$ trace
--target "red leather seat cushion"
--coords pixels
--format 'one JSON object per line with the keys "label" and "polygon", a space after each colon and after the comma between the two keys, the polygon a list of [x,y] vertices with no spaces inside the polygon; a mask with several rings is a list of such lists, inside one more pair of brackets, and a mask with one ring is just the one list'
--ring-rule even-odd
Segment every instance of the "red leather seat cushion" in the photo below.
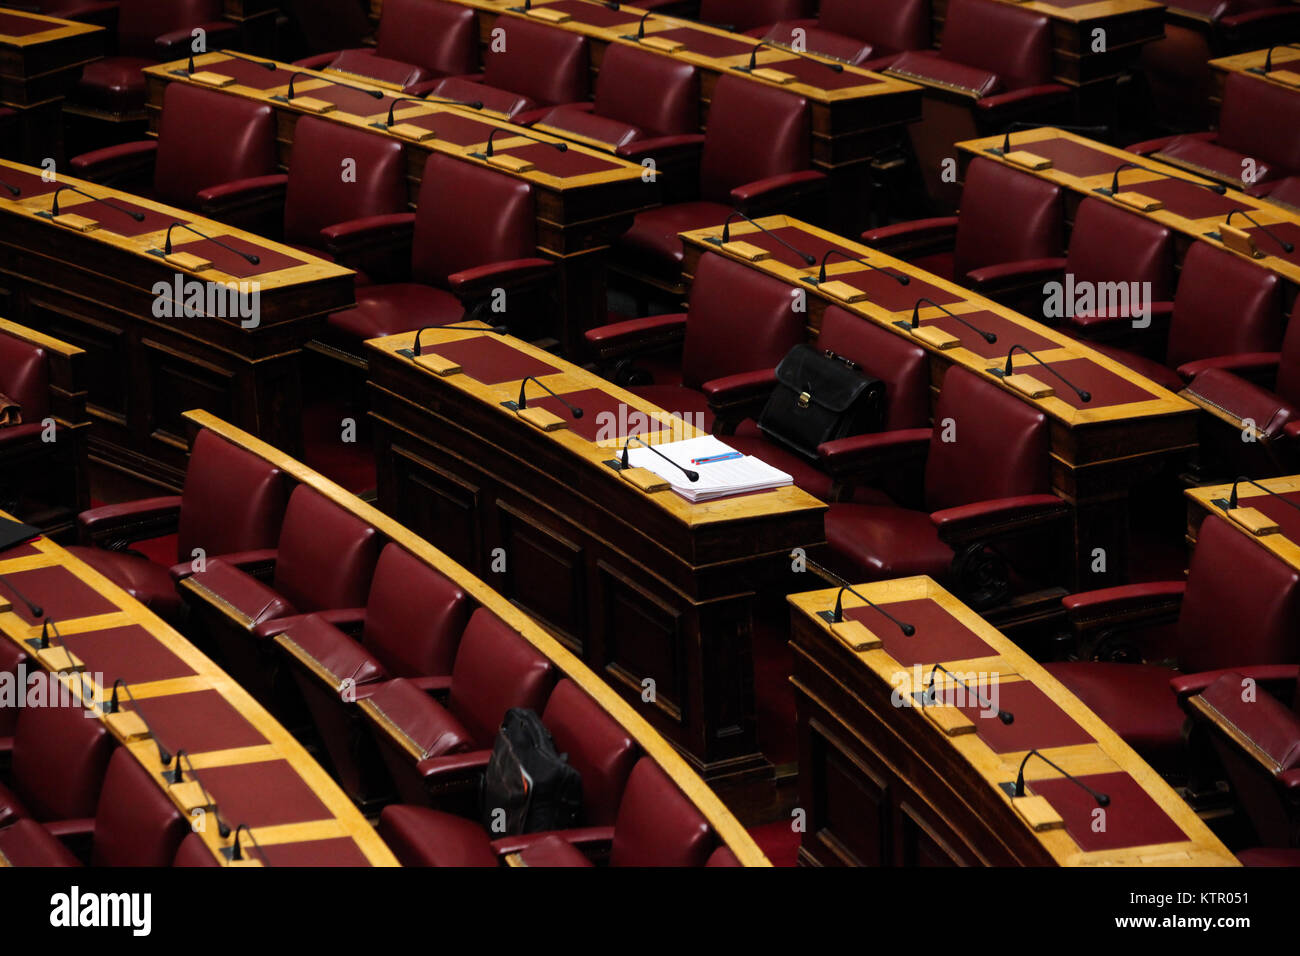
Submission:
{"label": "red leather seat cushion", "polygon": [[1242,420],[1251,419],[1260,433],[1269,438],[1275,438],[1295,416],[1296,409],[1273,393],[1226,370],[1211,368],[1198,373],[1188,386],[1188,392]]}
{"label": "red leather seat cushion", "polygon": [[359,685],[375,681],[387,676],[384,667],[356,641],[318,615],[310,614],[297,619],[281,636],[293,642],[333,678],[334,688],[347,678]]}
{"label": "red leather seat cushion", "polygon": [[67,550],[125,590],[156,614],[170,621],[176,621],[184,604],[167,568],[139,556],[95,547],[73,545]]}
{"label": "red leather seat cushion", "polygon": [[35,821],[24,819],[0,830],[0,855],[13,867],[73,867],[81,865],[74,855],[56,838]]}
{"label": "red leather seat cushion", "polygon": [[1045,664],[1046,669],[1076,695],[1145,759],[1162,772],[1179,772],[1185,769],[1185,754],[1181,738],[1184,715],[1168,685],[1177,672],[1161,665],[1093,662],[1057,662]]}
{"label": "red leather seat cushion", "polygon": [[146,82],[142,69],[154,65],[154,61],[148,59],[122,56],[105,58],[91,62],[84,67],[77,89],[77,98],[82,104],[115,113],[125,113],[143,110],[146,96]]}
{"label": "red leather seat cushion", "polygon": [[432,699],[420,689],[406,680],[398,679],[383,684],[376,689],[369,699],[372,705],[422,751],[423,759],[468,751],[477,739],[447,708]]}
{"label": "red leather seat cushion", "polygon": [[678,278],[683,258],[683,248],[678,233],[713,226],[720,226],[732,211],[730,207],[718,203],[698,201],[670,205],[648,210],[637,215],[631,227],[617,241],[617,250],[620,257],[642,271],[674,280]]}
{"label": "red leather seat cushion", "polygon": [[352,309],[332,314],[327,321],[333,328],[355,339],[364,340],[416,329],[422,326],[442,324],[460,319],[465,311],[461,301],[450,293],[432,286],[415,283],[400,283],[368,286],[357,290],[357,305]]}
{"label": "red leather seat cushion", "polygon": [[946,576],[953,559],[953,551],[939,539],[938,532],[928,513],[894,506],[847,504],[832,504],[825,517],[825,531],[828,544],[840,555],[853,563],[864,579],[871,580],[925,574],[939,578]]}
{"label": "red leather seat cushion", "polygon": [[208,560],[205,571],[191,575],[190,580],[250,618],[254,624],[295,613],[294,607],[282,596],[270,587],[220,558]]}
{"label": "red leather seat cushion", "polygon": [[595,866],[583,853],[562,837],[552,834],[523,849],[519,854],[521,862],[530,867],[590,867]]}
{"label": "red leather seat cushion", "polygon": [[1243,677],[1237,673],[1227,673],[1217,679],[1201,693],[1201,697],[1275,766],[1277,773],[1292,770],[1300,763],[1300,715],[1268,693],[1261,693],[1249,701],[1243,700]]}
{"label": "red leather seat cushion", "polygon": [[1159,385],[1174,392],[1180,391],[1185,385],[1176,371],[1161,363],[1134,352],[1101,343],[1090,342],[1089,346],[1126,366],[1133,371],[1149,379]]}
{"label": "red leather seat cushion", "polygon": [[477,822],[432,809],[403,805],[390,805],[383,810],[377,829],[381,837],[404,866],[444,867],[495,867],[499,864],[487,833]]}

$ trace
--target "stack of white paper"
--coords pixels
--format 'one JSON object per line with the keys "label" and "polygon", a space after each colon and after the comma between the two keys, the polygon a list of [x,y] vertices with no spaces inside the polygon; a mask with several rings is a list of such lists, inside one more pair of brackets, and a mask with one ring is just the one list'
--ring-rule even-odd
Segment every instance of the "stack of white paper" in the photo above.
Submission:
{"label": "stack of white paper", "polygon": [[[708,461],[721,456],[740,454],[734,449],[712,436],[701,437],[655,445],[655,451],[633,443],[629,450],[629,465],[652,471],[669,482],[672,489],[693,502],[705,501],[731,495],[762,491],[792,484],[792,477],[752,456],[731,457],[718,461]],[[699,473],[699,481],[691,482],[684,473],[683,469]]]}

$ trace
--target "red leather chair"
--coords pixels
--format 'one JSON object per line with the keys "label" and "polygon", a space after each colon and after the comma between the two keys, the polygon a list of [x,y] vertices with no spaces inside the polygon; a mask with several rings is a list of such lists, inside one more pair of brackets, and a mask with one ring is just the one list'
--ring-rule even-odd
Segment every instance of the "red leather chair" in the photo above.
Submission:
{"label": "red leather chair", "polygon": [[1252,829],[1259,848],[1284,849],[1296,853],[1300,843],[1300,715],[1297,711],[1296,684],[1300,667],[1283,665],[1223,673],[1197,693],[1185,699],[1185,705],[1197,727],[1205,731]]}
{"label": "red leather chair", "polygon": [[1136,584],[1073,595],[1062,600],[1080,641],[1082,661],[1050,663],[1045,667],[1163,774],[1182,775],[1187,769],[1180,699],[1199,692],[1219,677],[1221,670],[1294,663],[1300,656],[1300,575],[1223,519],[1209,515],[1202,524],[1186,581]]}
{"label": "red leather chair", "polygon": [[[1158,361],[1145,354],[1096,342],[1093,347],[1160,385],[1176,392],[1205,369],[1250,366],[1257,359],[1242,358],[1252,353],[1277,352],[1282,336],[1281,282],[1277,275],[1229,252],[1198,242],[1192,244],[1185,256],[1169,320],[1163,361]],[[1085,327],[1102,330],[1117,324],[1132,329],[1129,318],[1092,316]],[[1148,349],[1153,350],[1160,344],[1150,342],[1154,337],[1149,331],[1145,337]]]}
{"label": "red leather chair", "polygon": [[171,83],[166,88],[157,139],[125,143],[76,156],[69,162],[73,173],[79,177],[133,191],[166,204],[241,223],[248,221],[245,207],[274,192],[283,179],[278,175],[274,110],[269,105],[181,83]]}
{"label": "red leather chair", "polygon": [[[462,635],[450,675],[435,675],[415,682],[400,678],[381,684],[364,700],[362,708],[404,803],[428,804],[430,787],[448,789],[469,778],[477,780],[489,758],[496,735],[507,710],[517,707],[541,712],[555,679],[553,665],[520,635],[485,608],[474,612]],[[387,727],[398,728],[408,745],[398,745]],[[420,748],[422,758],[412,762],[409,745]],[[438,694],[446,703],[435,701],[430,694]]]}
{"label": "red leather chair", "polygon": [[[572,103],[552,109],[538,120],[538,128],[561,135],[572,134],[609,144],[619,156],[635,159],[656,149],[663,137],[699,135],[699,80],[694,66],[624,44],[611,44],[606,50],[597,79],[594,103]],[[647,95],[646,90],[654,90],[654,96]]]}
{"label": "red leather chair", "polygon": [[803,340],[807,314],[795,311],[791,288],[784,283],[718,255],[702,255],[691,290],[688,313],[629,320],[586,331],[586,342],[600,361],[616,363],[613,377],[637,381],[645,378],[645,369],[630,367],[632,361],[648,353],[661,353],[680,344],[680,361],[661,358],[648,364],[653,374],[653,384],[630,384],[630,390],[669,412],[701,417],[705,428],[712,428],[714,410],[751,401],[773,387],[775,366],[794,345]]}
{"label": "red leather chair", "polygon": [[206,48],[209,52],[237,42],[239,34],[238,24],[221,19],[223,8],[221,0],[118,0],[115,55],[92,61],[85,66],[73,98],[77,105],[105,113],[118,120],[141,118],[144,110],[146,87],[143,68],[188,56],[192,52],[193,29],[206,31]]}
{"label": "red leather chair", "polygon": [[929,49],[930,45],[930,8],[926,0],[876,0],[868,4],[857,0],[822,0],[817,19],[782,20],[761,32],[750,32],[776,43],[791,46],[796,38],[795,30],[803,30],[801,37],[806,51],[833,57],[866,69],[880,70],[890,65],[905,51]]}
{"label": "red leather chair", "polygon": [[[408,223],[406,161],[401,142],[311,116],[300,118],[294,132],[294,149],[284,195],[284,242],[308,253],[364,271],[357,278],[364,283],[373,270],[383,268],[388,257],[375,241],[367,241],[353,254],[352,236],[374,237],[376,227],[389,222]],[[355,161],[356,179],[345,182],[339,174],[344,160]]]}
{"label": "red leather chair", "polygon": [[[495,288],[505,288],[511,298],[536,296],[553,281],[554,264],[538,257],[535,242],[534,196],[529,183],[434,152],[425,165],[417,212],[381,218],[369,227],[356,223],[347,236],[359,249],[370,241],[386,241],[398,230],[411,230],[411,282],[365,286],[357,290],[357,306],[329,316],[329,327],[354,351],[359,350],[359,341],[459,319],[470,302],[486,300]],[[511,303],[503,321],[528,311]]]}
{"label": "red leather chair", "polygon": [[333,69],[383,81],[390,81],[397,76],[393,69],[401,70],[402,86],[414,94],[435,78],[474,73],[478,64],[477,16],[474,9],[439,0],[385,0],[374,46],[332,51],[297,61],[296,65],[310,69]]}
{"label": "red leather chair", "polygon": [[[52,450],[50,444],[42,440],[43,422],[50,414],[50,390],[49,359],[44,348],[37,343],[0,330],[0,392],[19,405],[21,423],[0,428],[0,500],[16,509],[29,484],[22,476],[31,472],[34,463],[48,461]],[[40,466],[38,473],[43,474],[47,469]]]}
{"label": "red leather chair", "polygon": [[1061,187],[986,159],[975,158],[968,168],[958,215],[905,222],[864,232],[861,241],[892,255],[904,258],[918,267],[977,291],[1023,271],[1059,266],[1063,247],[1064,214]]}
{"label": "red leather chair", "polygon": [[[987,561],[986,546],[993,541],[1012,558],[1007,542],[1030,534],[1054,540],[1068,523],[1070,508],[1049,489],[1049,426],[1044,412],[956,365],[946,373],[934,413],[936,429],[920,428],[851,437],[826,443],[817,450],[833,476],[846,481],[866,479],[926,451],[921,509],[902,507],[882,495],[873,504],[833,503],[825,516],[826,537],[836,564],[848,580],[867,581],[922,574],[952,583],[973,605],[994,605],[1006,596],[1010,584],[1006,572]],[[1040,562],[1034,577],[1047,577]],[[1031,564],[1026,561],[1018,570],[1028,574]],[[990,571],[983,582],[976,569]]]}
{"label": "red leather chair", "polygon": [[[864,373],[885,383],[886,409],[883,432],[928,428],[930,409],[930,368],[928,354],[919,346],[837,306],[830,306],[823,314],[816,346],[856,362]],[[837,500],[843,491],[827,471],[766,437],[752,417],[744,420],[726,442],[738,450],[758,458],[791,475],[798,487],[825,501]],[[870,494],[867,488],[849,490],[861,501]]]}
{"label": "red leather chair", "polygon": [[[145,499],[92,509],[77,516],[82,544],[68,550],[160,615],[175,621],[183,606],[174,582],[190,574],[200,553],[205,563],[221,556],[270,547],[278,537],[288,498],[288,485],[283,473],[271,464],[235,446],[206,429],[195,436],[182,495]],[[172,535],[176,535],[176,564],[168,568],[128,549],[134,542]]]}
{"label": "red leather chair", "polygon": [[172,862],[172,867],[217,867],[221,865],[197,832],[192,832],[182,840]]}
{"label": "red leather chair", "polygon": [[10,867],[75,867],[82,865],[76,856],[36,821],[24,818],[17,821],[11,826],[0,829],[0,857],[4,858]]}
{"label": "red leather chair", "polygon": [[[450,675],[460,637],[470,616],[471,604],[464,590],[396,544],[388,544],[380,554],[364,610],[352,609],[279,619],[274,626],[281,631],[276,638],[341,783],[353,798],[366,802],[382,792],[387,780],[366,735],[360,734],[354,701],[367,697],[380,682],[397,677],[410,678],[419,687],[422,678]],[[339,692],[345,681],[352,681],[352,692],[345,696]]]}
{"label": "red leather chair", "polygon": [[[1257,187],[1300,172],[1300,137],[1285,135],[1278,131],[1300,129],[1300,99],[1289,89],[1264,79],[1230,71],[1226,76],[1217,131],[1179,135],[1146,141],[1128,146],[1129,151],[1156,158],[1234,187],[1256,194],[1263,191]],[[1251,179],[1245,179],[1249,167]]]}
{"label": "red leather chair", "polygon": [[[811,120],[805,99],[734,76],[721,76],[713,89],[700,163],[698,200],[652,208],[637,215],[631,228],[615,242],[615,267],[621,272],[661,288],[680,291],[680,274],[683,255],[678,232],[721,225],[735,208],[753,217],[777,210],[807,217],[806,207],[819,198],[825,185],[825,175],[810,168]],[[700,141],[697,135],[675,140],[660,139],[654,157],[659,168],[674,161],[670,154],[675,147],[694,149]]]}
{"label": "red leather chair", "polygon": [[[0,642],[0,675],[4,675],[7,680],[17,681],[20,667],[29,674],[32,665],[27,655],[10,642]],[[12,737],[16,730],[18,718],[21,712],[16,700],[4,706],[0,706],[0,745],[7,744],[12,747]]]}
{"label": "red leather chair", "polygon": [[0,828],[20,818],[30,818],[42,822],[65,821],[93,817],[108,764],[115,747],[115,741],[99,720],[87,718],[85,710],[80,706],[48,706],[21,707],[15,733],[11,740],[0,739],[0,751],[9,750],[11,761],[8,786],[0,783]]}
{"label": "red leather chair", "polygon": [[1266,185],[1264,195],[1269,202],[1286,207],[1292,211],[1300,211],[1300,176],[1291,176]]}
{"label": "red leather chair", "polygon": [[808,0],[701,0],[698,19],[705,23],[721,27],[732,32],[745,32],[779,21],[811,16],[814,4]]}

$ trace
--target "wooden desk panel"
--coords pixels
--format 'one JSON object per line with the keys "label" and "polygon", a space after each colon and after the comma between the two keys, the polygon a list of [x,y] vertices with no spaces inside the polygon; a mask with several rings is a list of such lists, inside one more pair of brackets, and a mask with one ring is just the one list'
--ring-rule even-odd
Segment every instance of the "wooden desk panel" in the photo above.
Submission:
{"label": "wooden desk panel", "polygon": [[[163,244],[165,228],[129,238],[110,231],[110,225],[81,233],[40,216],[50,208],[55,184],[42,182],[40,170],[0,161],[0,176],[24,189],[19,198],[0,191],[0,271],[8,287],[0,308],[21,323],[86,349],[92,457],[153,483],[178,489],[183,479],[186,447],[181,412],[200,404],[292,450],[301,444],[301,391],[298,353],[323,327],[326,316],[354,304],[352,272],[299,251],[163,205],[69,177],[59,177],[59,183],[146,210],[158,222],[185,222],[210,236],[263,251],[265,265],[283,267],[241,278],[211,269],[196,272],[172,264],[148,251]],[[203,290],[238,281],[257,282],[260,308],[259,325],[249,329],[218,300],[189,300],[199,314],[197,318],[170,318],[155,311],[163,295],[174,298],[177,281],[203,283]],[[59,197],[60,211],[94,219],[120,216],[82,196],[66,191]],[[173,234],[175,248],[192,245],[199,238],[179,228]]]}
{"label": "wooden desk panel", "polygon": [[1224,82],[1229,73],[1247,74],[1256,79],[1291,90],[1300,96],[1300,48],[1282,46],[1272,50],[1271,73],[1264,73],[1264,66],[1268,58],[1268,48],[1210,60],[1209,65],[1213,68],[1216,87],[1215,100],[1221,102]]}
{"label": "wooden desk panel", "polygon": [[[300,744],[242,689],[180,635],[116,585],[47,538],[37,539],[30,552],[14,557],[0,551],[0,574],[12,575],[20,587],[25,575],[44,570],[62,574],[84,586],[102,601],[106,611],[90,616],[63,611],[69,599],[59,594],[43,602],[47,616],[57,622],[70,653],[86,658],[85,678],[68,674],[60,678],[72,688],[73,700],[88,701],[112,734],[128,749],[188,820],[193,820],[186,804],[167,783],[155,743],[148,738],[126,739],[103,714],[115,680],[125,678],[147,720],[151,705],[160,711],[169,704],[182,704],[193,695],[206,695],[245,726],[260,743],[252,747],[200,750],[187,743],[188,735],[203,728],[190,724],[183,705],[166,731],[155,727],[170,753],[185,748],[210,794],[209,776],[222,771],[243,770],[239,797],[246,803],[272,802],[276,794],[255,792],[266,768],[277,767],[278,778],[312,795],[314,812],[290,825],[253,826],[253,835],[274,861],[277,848],[291,849],[295,865],[323,865],[345,852],[353,865],[397,866],[397,861],[362,815]],[[7,591],[0,595],[0,637],[29,653],[29,670],[40,667],[27,642],[41,634],[41,627],[21,605],[13,606]],[[123,629],[108,640],[132,638],[133,660],[125,671],[99,671],[95,661],[112,661],[111,657],[92,654],[89,641],[112,629]],[[170,679],[138,681],[130,678],[131,668],[143,666],[146,658],[155,656],[176,665],[184,674]],[[221,838],[215,821],[207,818],[199,834],[218,862],[227,863],[219,851],[231,843]],[[254,859],[258,853],[244,837],[246,856]],[[246,820],[222,815],[232,829]],[[131,709],[124,692],[118,700]],[[95,673],[102,674],[103,684],[96,683]]]}
{"label": "wooden desk panel", "polygon": [[[1283,501],[1300,506],[1300,475],[1256,480],[1268,491],[1244,481],[1237,485],[1239,509],[1256,509],[1277,524],[1279,530],[1257,535],[1242,525],[1223,504],[1229,500],[1232,484],[1227,484],[1189,488],[1184,493],[1188,500],[1187,542],[1194,547],[1200,526],[1206,516],[1212,513],[1227,518],[1230,525],[1300,572],[1300,512]],[[1285,496],[1279,501],[1274,495]]]}
{"label": "wooden desk panel", "polygon": [[[501,593],[545,625],[627,699],[644,708],[652,725],[680,748],[705,779],[741,782],[770,779],[771,769],[757,750],[750,637],[761,589],[785,585],[791,548],[821,545],[823,503],[794,487],[693,505],[671,491],[643,493],[603,463],[618,456],[623,443],[614,438],[591,442],[570,428],[542,433],[499,403],[518,398],[519,379],[486,385],[463,373],[440,378],[397,352],[413,345],[413,333],[369,341],[371,409],[378,457],[379,506],[474,572],[492,580],[499,573]],[[487,336],[555,369],[539,379],[559,394],[596,389],[626,410],[679,429],[652,441],[691,437],[699,433],[667,412],[573,365],[519,341]],[[438,344],[483,339],[484,333],[453,329],[425,331],[422,348],[436,352]],[[653,701],[644,702],[645,679],[653,680]]]}
{"label": "wooden desk panel", "polygon": [[[844,593],[845,616],[863,615],[884,646],[854,652],[816,612],[834,608],[837,588],[790,596],[800,751],[800,803],[810,814],[800,850],[801,861],[815,865],[1237,866],[1235,858],[1159,775],[1077,698],[1011,641],[926,576],[856,586],[859,592],[901,619],[951,629],[951,635],[929,636],[930,650],[922,663],[904,667],[894,655],[926,637],[917,623],[917,634],[907,639],[851,593]],[[1012,725],[1003,725],[985,708],[912,706],[912,693],[927,689],[931,668],[939,662],[987,699],[996,686],[999,706],[1015,715]],[[1073,806],[1073,787],[1050,765],[1032,757],[1024,770],[1028,803],[1013,799],[998,785],[1016,780],[1018,768],[1028,752],[1026,733],[1038,736],[1037,747],[1072,776],[1086,776],[1113,799],[1098,817],[1093,804]],[[939,671],[940,703],[969,703],[970,696]],[[1055,828],[1037,830],[1021,815],[1034,805],[1059,819]],[[988,649],[972,659],[962,647],[974,638]]]}
{"label": "wooden desk panel", "polygon": [[[986,343],[964,328],[949,327],[966,344],[943,351],[916,339],[930,353],[934,396],[948,367],[957,363],[1043,411],[1051,423],[1051,470],[1053,490],[1075,507],[1076,572],[1080,589],[1107,586],[1124,582],[1127,548],[1127,498],[1131,485],[1161,468],[1162,462],[1195,446],[1195,408],[1189,403],[1076,340],[903,261],[787,216],[770,216],[757,223],[820,261],[828,248],[839,248],[913,281],[901,288],[856,262],[833,259],[827,264],[827,278],[881,289],[872,295],[887,306],[868,300],[849,304],[801,280],[818,274],[750,223],[731,223],[730,237],[773,250],[773,257],[752,263],[717,246],[722,226],[681,233],[685,251],[683,273],[692,278],[701,254],[719,253],[806,292],[810,336],[815,335],[826,305],[835,304],[897,335],[913,338],[895,323],[910,320],[914,303],[921,295],[937,299],[947,310],[965,316],[989,312],[1007,327],[1022,330],[1014,339],[999,334],[1000,355],[990,360]],[[1003,367],[1009,346],[1041,341],[1050,347],[1033,349],[1041,360],[1060,369],[1069,380],[1082,379],[1096,396],[1085,405],[1029,356],[1017,352],[1012,369],[1027,372],[1058,388],[1058,395],[1035,400],[1008,387],[990,370]],[[1100,575],[1089,571],[1094,548],[1106,550],[1108,570]],[[921,311],[922,326],[942,313],[926,305]]]}

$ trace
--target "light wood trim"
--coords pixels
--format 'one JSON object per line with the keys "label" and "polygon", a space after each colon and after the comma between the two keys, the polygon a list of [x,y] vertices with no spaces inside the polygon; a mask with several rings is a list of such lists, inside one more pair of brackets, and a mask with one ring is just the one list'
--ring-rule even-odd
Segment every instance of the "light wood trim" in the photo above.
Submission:
{"label": "light wood trim", "polygon": [[[1254,69],[1263,69],[1268,53],[1268,48],[1210,60],[1209,66],[1222,73],[1238,73],[1247,75],[1252,78],[1295,91],[1296,87],[1272,78],[1270,74],[1264,74],[1249,72]],[[1272,71],[1279,72],[1285,64],[1291,64],[1292,71],[1300,66],[1300,49],[1279,47],[1272,52]]]}
{"label": "light wood trim", "polygon": [[70,356],[84,353],[83,349],[47,335],[43,333],[0,317],[0,332],[38,347],[52,351],[65,356]]}
{"label": "light wood trim", "polygon": [[49,24],[48,29],[22,36],[14,36],[0,32],[0,47],[9,47],[22,48],[33,47],[77,36],[106,32],[102,26],[74,21],[13,9],[7,7],[0,9],[0,13]]}
{"label": "light wood trim", "polygon": [[[1213,503],[1215,499],[1227,499],[1231,493],[1231,483],[1186,489],[1184,493],[1194,510],[1223,517],[1234,529],[1277,557],[1293,569],[1300,571],[1300,543],[1281,533],[1262,535],[1253,535],[1236,522],[1226,518],[1222,509]],[[1277,493],[1287,493],[1300,492],[1300,475],[1258,480],[1261,485]],[[1238,502],[1244,507],[1252,499],[1265,497],[1267,493],[1243,481],[1238,486]],[[1194,529],[1189,527],[1189,537],[1194,537]]]}

